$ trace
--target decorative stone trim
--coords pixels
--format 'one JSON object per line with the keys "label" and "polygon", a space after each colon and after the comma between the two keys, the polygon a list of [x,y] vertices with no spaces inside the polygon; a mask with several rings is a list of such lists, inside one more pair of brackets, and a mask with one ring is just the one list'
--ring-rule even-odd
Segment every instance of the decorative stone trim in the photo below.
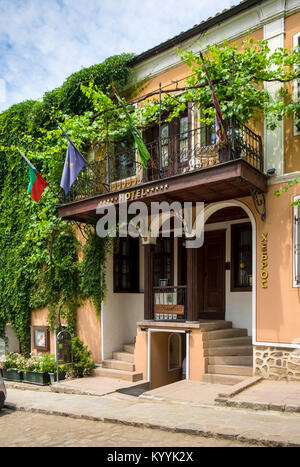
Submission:
{"label": "decorative stone trim", "polygon": [[255,375],[263,377],[263,378],[281,381],[300,381],[300,349],[281,348],[261,346],[254,346],[254,361]]}

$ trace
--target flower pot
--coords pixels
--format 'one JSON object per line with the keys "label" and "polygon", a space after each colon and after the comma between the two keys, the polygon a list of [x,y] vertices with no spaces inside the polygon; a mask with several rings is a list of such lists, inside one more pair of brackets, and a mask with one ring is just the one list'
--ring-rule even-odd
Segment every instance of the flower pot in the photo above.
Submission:
{"label": "flower pot", "polygon": [[16,369],[2,369],[3,377],[4,380],[18,382],[22,382],[23,378],[23,372]]}
{"label": "flower pot", "polygon": [[49,374],[44,372],[43,373],[39,372],[30,372],[32,371],[24,373],[24,382],[31,383],[29,384],[34,384],[42,386],[44,386],[48,385],[50,381]]}
{"label": "flower pot", "polygon": [[[50,381],[51,384],[55,383],[57,380],[57,373],[49,373]],[[60,381],[65,379],[66,373],[64,372],[59,372],[58,379]]]}
{"label": "flower pot", "polygon": [[23,372],[23,382],[28,383],[34,383],[34,373],[30,371],[26,371],[28,372]]}

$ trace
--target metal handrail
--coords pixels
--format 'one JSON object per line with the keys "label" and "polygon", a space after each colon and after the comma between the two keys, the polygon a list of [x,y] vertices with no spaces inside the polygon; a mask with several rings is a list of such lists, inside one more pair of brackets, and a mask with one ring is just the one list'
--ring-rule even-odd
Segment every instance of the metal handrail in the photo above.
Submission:
{"label": "metal handrail", "polygon": [[[201,169],[215,166],[228,161],[239,159],[244,159],[259,171],[263,172],[262,138],[249,128],[234,118],[227,125],[228,141],[217,146],[212,135],[212,127],[204,126],[199,126],[195,129],[161,139],[157,138],[146,145],[152,160],[147,162],[146,170],[143,169],[137,157],[137,152],[135,147],[128,151],[119,151],[113,154],[108,151],[103,159],[91,163],[83,168],[64,201],[66,203],[79,200],[125,188],[130,188],[148,182],[153,182],[173,176],[191,172]],[[159,153],[161,147],[162,158]],[[162,161],[162,167],[158,164]]]}

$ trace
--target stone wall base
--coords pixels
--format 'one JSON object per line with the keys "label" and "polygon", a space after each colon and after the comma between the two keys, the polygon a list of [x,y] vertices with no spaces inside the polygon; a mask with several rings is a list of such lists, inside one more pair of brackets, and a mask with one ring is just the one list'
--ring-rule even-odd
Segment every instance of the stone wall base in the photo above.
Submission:
{"label": "stone wall base", "polygon": [[253,350],[254,354],[254,361],[255,375],[268,379],[284,381],[300,381],[300,349],[283,348],[262,346],[254,346]]}

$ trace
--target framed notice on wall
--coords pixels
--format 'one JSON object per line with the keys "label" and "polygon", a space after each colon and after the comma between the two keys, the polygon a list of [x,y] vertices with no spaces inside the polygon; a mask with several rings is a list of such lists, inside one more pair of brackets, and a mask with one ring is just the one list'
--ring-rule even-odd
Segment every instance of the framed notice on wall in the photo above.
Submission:
{"label": "framed notice on wall", "polygon": [[36,350],[47,351],[49,350],[49,332],[47,327],[45,326],[33,326],[32,330],[33,338],[33,346]]}

